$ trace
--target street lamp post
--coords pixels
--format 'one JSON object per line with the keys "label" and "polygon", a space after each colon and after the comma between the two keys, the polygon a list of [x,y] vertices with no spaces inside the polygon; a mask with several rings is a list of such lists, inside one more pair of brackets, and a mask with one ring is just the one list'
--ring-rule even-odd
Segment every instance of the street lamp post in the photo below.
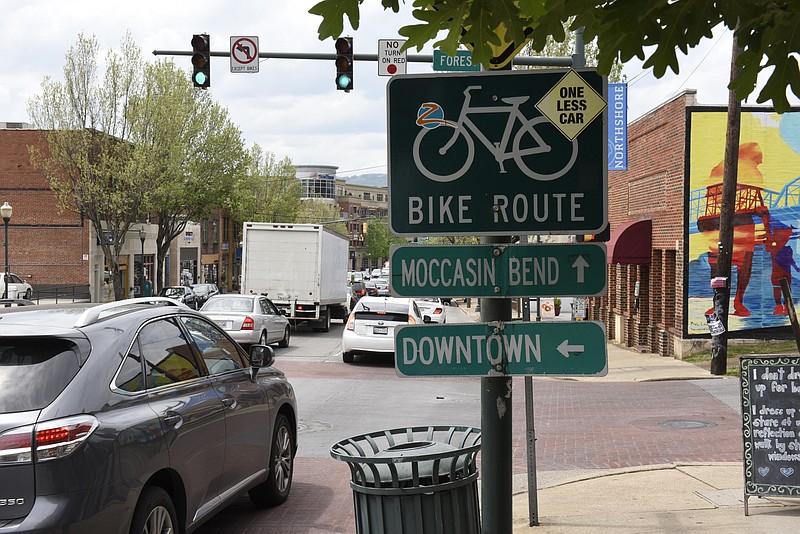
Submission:
{"label": "street lamp post", "polygon": [[4,247],[5,249],[5,268],[4,283],[5,287],[4,291],[3,298],[8,298],[9,271],[8,248],[8,227],[12,214],[12,206],[6,201],[0,209],[0,215],[3,219],[5,231]]}
{"label": "street lamp post", "polygon": [[144,248],[146,236],[146,231],[143,226],[139,230],[139,236],[141,243],[141,258],[140,262],[141,266],[140,279],[140,296],[144,297],[145,278],[144,273]]}

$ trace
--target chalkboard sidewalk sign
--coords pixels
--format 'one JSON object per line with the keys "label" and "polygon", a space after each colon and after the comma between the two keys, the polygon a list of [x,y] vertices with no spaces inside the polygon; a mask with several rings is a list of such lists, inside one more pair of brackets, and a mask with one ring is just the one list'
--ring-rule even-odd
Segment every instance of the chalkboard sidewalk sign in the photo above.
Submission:
{"label": "chalkboard sidewalk sign", "polygon": [[756,496],[800,497],[800,355],[753,355],[740,357],[740,377],[744,448],[744,512],[748,516],[748,497]]}

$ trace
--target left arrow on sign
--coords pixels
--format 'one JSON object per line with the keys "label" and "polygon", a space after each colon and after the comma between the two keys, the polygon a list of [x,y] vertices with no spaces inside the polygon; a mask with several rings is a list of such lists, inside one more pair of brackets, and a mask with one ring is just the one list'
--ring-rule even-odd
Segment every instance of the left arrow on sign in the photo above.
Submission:
{"label": "left arrow on sign", "polygon": [[561,344],[558,345],[557,349],[565,358],[569,358],[571,352],[584,352],[584,345],[570,345],[568,340],[564,340]]}

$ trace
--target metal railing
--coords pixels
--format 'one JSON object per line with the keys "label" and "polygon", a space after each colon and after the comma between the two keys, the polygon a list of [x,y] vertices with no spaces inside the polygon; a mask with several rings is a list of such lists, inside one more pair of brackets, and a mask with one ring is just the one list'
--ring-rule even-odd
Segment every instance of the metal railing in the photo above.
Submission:
{"label": "metal railing", "polygon": [[33,294],[31,300],[39,304],[43,302],[51,303],[68,302],[89,302],[92,300],[88,283],[87,285],[59,286],[55,286],[34,288]]}

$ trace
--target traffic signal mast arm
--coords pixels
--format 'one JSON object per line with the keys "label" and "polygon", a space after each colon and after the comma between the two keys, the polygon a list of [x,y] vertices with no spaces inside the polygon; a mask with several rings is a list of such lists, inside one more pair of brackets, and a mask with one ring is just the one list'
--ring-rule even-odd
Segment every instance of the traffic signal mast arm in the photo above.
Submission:
{"label": "traffic signal mast arm", "polygon": [[[333,53],[276,52],[259,52],[258,57],[262,59],[286,59],[319,60],[327,61],[335,60],[337,55]],[[539,57],[517,57],[513,60],[515,65],[527,65],[561,67],[567,67],[572,65],[572,57],[555,57],[551,58]],[[423,63],[433,63],[433,56],[429,54],[413,54],[407,56],[406,60],[410,62]],[[193,51],[161,50],[154,50],[152,55],[177,56],[193,56]],[[353,54],[354,61],[378,61],[378,53],[374,54]],[[230,51],[218,52],[210,51],[210,57],[230,57]]]}

